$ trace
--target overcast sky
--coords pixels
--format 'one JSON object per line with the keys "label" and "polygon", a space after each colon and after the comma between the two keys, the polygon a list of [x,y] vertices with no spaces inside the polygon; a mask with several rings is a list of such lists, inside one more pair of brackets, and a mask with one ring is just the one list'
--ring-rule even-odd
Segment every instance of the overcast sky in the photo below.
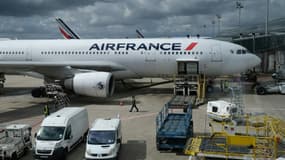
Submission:
{"label": "overcast sky", "polygon": [[[62,38],[58,31],[55,17],[60,17],[75,31],[83,38],[113,38],[136,37],[135,29],[140,29],[143,34],[147,37],[175,37],[184,36],[190,33],[194,35],[198,33],[205,36],[213,36],[213,26],[212,22],[216,20],[216,33],[217,31],[217,20],[216,15],[221,15],[221,30],[231,29],[238,26],[238,11],[236,8],[236,0],[0,0],[0,36],[4,37],[24,39],[27,38]],[[266,8],[266,0],[246,0],[242,2],[244,7],[241,12],[241,24],[246,26],[263,23],[265,22]],[[285,18],[285,0],[270,0],[270,19]]]}

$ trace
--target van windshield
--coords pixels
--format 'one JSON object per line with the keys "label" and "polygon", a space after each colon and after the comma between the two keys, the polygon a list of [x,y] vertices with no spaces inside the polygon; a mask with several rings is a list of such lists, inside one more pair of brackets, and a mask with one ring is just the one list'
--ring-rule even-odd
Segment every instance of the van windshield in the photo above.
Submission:
{"label": "van windshield", "polygon": [[39,140],[56,141],[60,140],[64,137],[63,136],[64,133],[65,127],[58,127],[45,126],[41,127],[37,135],[37,139]]}
{"label": "van windshield", "polygon": [[90,131],[89,133],[88,140],[88,144],[92,144],[96,145],[103,144],[113,144],[115,141],[115,131]]}

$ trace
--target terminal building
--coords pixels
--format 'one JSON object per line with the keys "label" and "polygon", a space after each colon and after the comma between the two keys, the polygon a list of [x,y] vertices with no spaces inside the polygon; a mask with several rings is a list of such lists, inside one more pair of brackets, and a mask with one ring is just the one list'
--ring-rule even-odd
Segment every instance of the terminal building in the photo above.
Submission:
{"label": "terminal building", "polygon": [[[219,37],[227,38],[229,40],[233,42],[241,45],[245,47],[260,57],[262,61],[260,66],[254,69],[259,72],[268,73],[272,73],[278,71],[278,69],[285,69],[285,18],[280,18],[282,19],[277,19],[269,22],[269,33],[266,35],[264,30],[265,26],[264,24],[253,26],[247,27],[243,27],[240,29],[234,29],[225,31],[220,34],[219,33]],[[240,35],[239,33],[240,30]]]}

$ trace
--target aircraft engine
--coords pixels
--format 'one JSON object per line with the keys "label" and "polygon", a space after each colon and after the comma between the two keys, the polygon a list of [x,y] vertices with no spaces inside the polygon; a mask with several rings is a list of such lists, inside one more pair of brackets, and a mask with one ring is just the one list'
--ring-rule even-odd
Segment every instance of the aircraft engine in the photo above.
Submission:
{"label": "aircraft engine", "polygon": [[64,86],[68,89],[73,90],[76,94],[80,95],[96,97],[108,97],[112,95],[114,91],[115,83],[114,79],[112,74],[107,72],[90,72],[88,73],[82,73],[76,74],[73,78],[67,79],[64,82]]}

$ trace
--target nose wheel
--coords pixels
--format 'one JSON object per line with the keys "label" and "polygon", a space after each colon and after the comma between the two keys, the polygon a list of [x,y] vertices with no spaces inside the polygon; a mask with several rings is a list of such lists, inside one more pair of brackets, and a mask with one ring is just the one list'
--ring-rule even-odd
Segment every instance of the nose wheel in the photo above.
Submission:
{"label": "nose wheel", "polygon": [[4,92],[3,91],[4,85],[6,78],[5,80],[5,75],[4,74],[0,74],[0,93]]}

